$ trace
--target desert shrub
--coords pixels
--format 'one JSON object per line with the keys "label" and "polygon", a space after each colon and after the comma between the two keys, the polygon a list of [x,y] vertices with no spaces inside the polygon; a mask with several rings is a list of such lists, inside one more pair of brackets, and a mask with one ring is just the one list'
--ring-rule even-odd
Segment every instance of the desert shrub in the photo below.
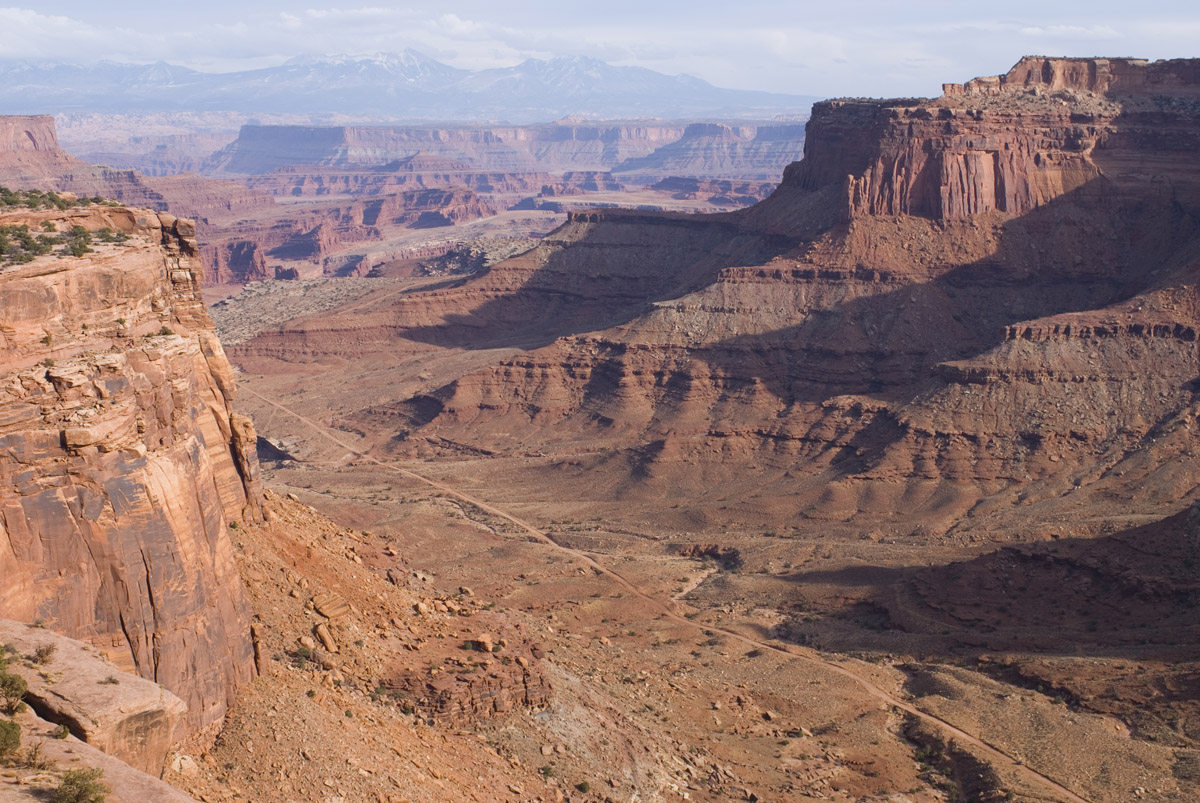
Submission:
{"label": "desert shrub", "polygon": [[43,756],[42,751],[44,743],[41,741],[36,741],[26,750],[20,761],[25,766],[33,770],[42,771],[53,769],[53,761]]}
{"label": "desert shrub", "polygon": [[305,646],[299,646],[292,654],[292,662],[294,667],[302,669],[307,665],[309,661],[314,660],[314,653],[312,649]]}
{"label": "desert shrub", "polygon": [[106,243],[120,243],[124,242],[128,239],[127,235],[121,232],[115,232],[111,227],[103,227],[96,232],[96,239],[101,242]]}
{"label": "desert shrub", "polygon": [[15,712],[27,690],[27,682],[18,675],[5,672],[0,674],[0,695],[4,700],[10,713]]}
{"label": "desert shrub", "polygon": [[55,791],[53,799],[54,803],[103,803],[111,789],[98,780],[103,774],[101,769],[93,768],[85,770],[68,770],[64,775],[61,783]]}
{"label": "desert shrub", "polygon": [[0,207],[24,206],[31,209],[50,208],[61,210],[78,206],[85,206],[95,203],[105,202],[101,197],[83,198],[73,201],[69,201],[53,191],[43,191],[35,189],[27,190],[13,190],[6,187],[0,186]]}
{"label": "desert shrub", "polygon": [[0,759],[6,759],[15,754],[20,746],[21,727],[18,723],[5,720],[0,720]]}
{"label": "desert shrub", "polygon": [[58,254],[80,257],[93,251],[90,247],[92,240],[90,233],[82,226],[77,225],[72,227],[71,231],[62,237],[64,245]]}
{"label": "desert shrub", "polygon": [[49,661],[53,656],[56,650],[56,645],[52,644],[43,644],[36,648],[32,656],[34,663],[39,664],[43,664]]}
{"label": "desert shrub", "polygon": [[35,237],[27,225],[21,225],[0,226],[0,264],[7,265],[20,264],[31,261],[37,257],[50,253],[52,245],[58,242],[58,238],[43,234]]}

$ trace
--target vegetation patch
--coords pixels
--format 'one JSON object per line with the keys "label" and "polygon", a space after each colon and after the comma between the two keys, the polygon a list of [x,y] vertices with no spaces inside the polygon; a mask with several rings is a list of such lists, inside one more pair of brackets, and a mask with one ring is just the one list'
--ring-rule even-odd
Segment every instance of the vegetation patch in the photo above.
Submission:
{"label": "vegetation patch", "polygon": [[23,190],[14,190],[0,185],[0,209],[25,208],[34,210],[41,209],[56,209],[61,211],[71,208],[87,207],[92,205],[119,206],[117,202],[97,196],[70,199],[52,191],[44,191],[35,189]]}

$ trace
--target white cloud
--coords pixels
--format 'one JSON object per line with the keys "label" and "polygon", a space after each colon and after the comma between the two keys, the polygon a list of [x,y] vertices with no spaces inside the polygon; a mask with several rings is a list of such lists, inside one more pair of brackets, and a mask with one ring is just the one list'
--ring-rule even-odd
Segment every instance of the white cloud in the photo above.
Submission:
{"label": "white cloud", "polygon": [[0,9],[0,29],[5,33],[0,39],[0,58],[45,58],[49,54],[56,54],[59,59],[72,54],[78,45],[93,46],[103,41],[103,31],[67,16],[45,15],[29,9],[6,7]]}

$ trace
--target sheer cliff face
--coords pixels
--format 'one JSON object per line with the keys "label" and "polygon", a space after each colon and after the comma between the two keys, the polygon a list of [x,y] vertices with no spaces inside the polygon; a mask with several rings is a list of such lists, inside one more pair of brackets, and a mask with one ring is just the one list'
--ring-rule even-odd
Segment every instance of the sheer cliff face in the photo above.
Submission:
{"label": "sheer cliff face", "polygon": [[[535,450],[572,461],[581,444],[612,449],[603,460],[584,459],[575,493],[772,500],[712,518],[806,514],[822,520],[941,533],[961,524],[971,509],[1001,511],[988,522],[1002,538],[1014,497],[1062,513],[1119,498],[1149,507],[1177,504],[1196,493],[1190,430],[1200,317],[1194,289],[1200,251],[1200,125],[1195,64],[1036,60],[1001,78],[952,87],[941,99],[819,103],[808,131],[805,161],[790,166],[773,197],[741,213],[697,218],[609,211],[578,215],[539,247],[457,287],[403,296],[335,319],[311,318],[239,346],[238,357],[253,364],[351,332],[356,359],[420,359],[443,348],[471,357],[435,364],[419,382],[403,378],[404,395],[348,417],[378,429],[381,447],[430,454],[448,442],[508,455]],[[1087,88],[1153,86],[1153,91],[1112,96]],[[557,483],[574,476],[569,468],[552,475]]]}
{"label": "sheer cliff face", "polygon": [[234,378],[199,295],[200,275],[192,222],[142,209],[96,207],[62,211],[0,214],[0,226],[27,223],[35,230],[47,219],[61,232],[79,224],[93,232],[106,227],[129,236],[125,242],[93,245],[95,252],[78,258],[50,255],[0,271],[0,333],[4,350],[0,394],[0,617],[29,621],[42,618],[48,628],[99,645],[122,666],[163,684],[187,702],[186,735],[220,721],[236,687],[253,675],[249,627],[227,528],[261,516],[253,429],[233,408]]}

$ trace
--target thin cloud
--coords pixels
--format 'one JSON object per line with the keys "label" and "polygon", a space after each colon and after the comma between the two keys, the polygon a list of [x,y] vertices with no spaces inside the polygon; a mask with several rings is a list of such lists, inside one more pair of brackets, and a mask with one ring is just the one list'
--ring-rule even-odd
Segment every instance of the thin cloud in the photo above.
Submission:
{"label": "thin cloud", "polygon": [[1064,39],[1085,39],[1094,40],[1115,39],[1120,37],[1117,31],[1111,27],[1105,25],[1099,26],[1052,25],[1042,26],[1024,27],[1020,29],[1021,34],[1028,36],[1043,37],[1050,37]]}

